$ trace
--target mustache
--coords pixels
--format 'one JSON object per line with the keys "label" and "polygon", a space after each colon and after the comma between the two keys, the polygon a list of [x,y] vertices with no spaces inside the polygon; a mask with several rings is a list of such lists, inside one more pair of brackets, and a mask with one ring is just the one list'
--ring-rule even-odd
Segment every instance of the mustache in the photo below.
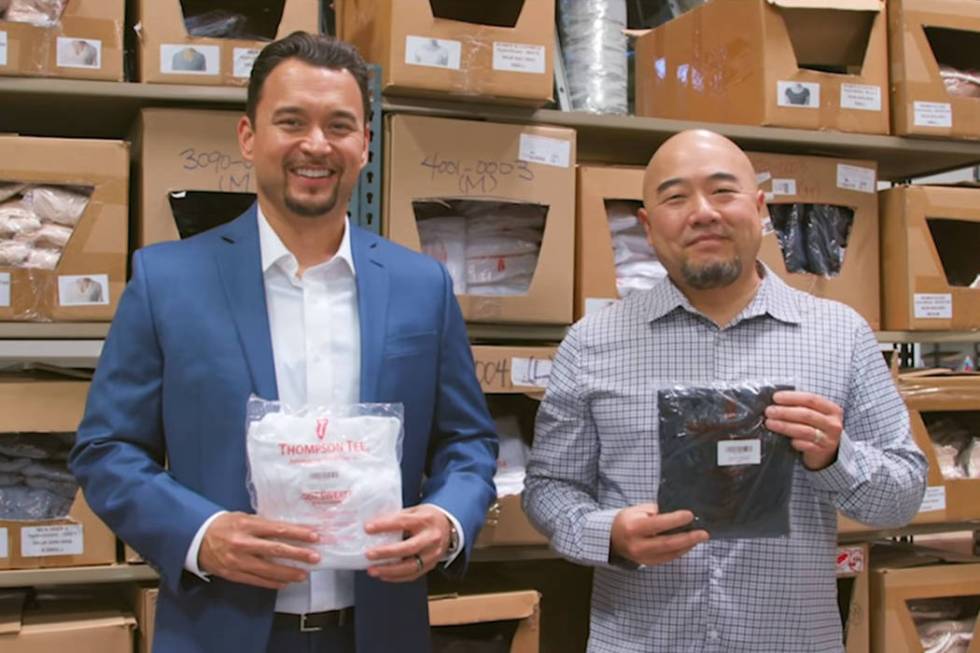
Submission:
{"label": "mustache", "polygon": [[690,245],[702,239],[709,238],[715,238],[727,240],[731,240],[731,232],[727,230],[712,229],[712,230],[699,231],[689,235],[685,240],[684,245]]}

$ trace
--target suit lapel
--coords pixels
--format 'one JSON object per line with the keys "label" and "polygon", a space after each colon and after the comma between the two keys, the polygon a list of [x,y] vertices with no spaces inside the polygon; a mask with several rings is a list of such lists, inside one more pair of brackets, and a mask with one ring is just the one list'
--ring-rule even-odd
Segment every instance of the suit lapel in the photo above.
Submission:
{"label": "suit lapel", "polygon": [[360,402],[373,402],[378,400],[378,382],[384,342],[389,290],[388,273],[378,253],[379,238],[352,225],[350,242],[355,265],[361,342],[360,395]]}
{"label": "suit lapel", "polygon": [[226,226],[217,245],[216,258],[220,274],[226,293],[229,307],[251,375],[254,392],[263,399],[276,400],[278,396],[261,260],[256,209],[254,204],[247,212]]}

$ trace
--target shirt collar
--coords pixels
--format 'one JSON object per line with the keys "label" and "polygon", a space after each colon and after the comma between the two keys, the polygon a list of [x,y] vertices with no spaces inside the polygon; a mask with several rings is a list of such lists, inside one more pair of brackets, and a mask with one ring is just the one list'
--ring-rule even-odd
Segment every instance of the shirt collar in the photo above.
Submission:
{"label": "shirt collar", "polygon": [[[767,266],[759,260],[757,265],[762,277],[762,281],[754,297],[738,316],[732,320],[732,325],[744,320],[768,314],[778,320],[799,325],[801,321],[799,310],[793,296],[794,291]],[[648,294],[649,309],[648,320],[653,323],[679,308],[693,314],[701,315],[668,276],[651,288]]]}
{"label": "shirt collar", "polygon": [[[263,274],[267,273],[272,267],[278,264],[282,269],[291,275],[295,275],[298,265],[295,256],[284,244],[281,239],[269,223],[261,208],[257,204],[257,216],[261,257],[261,263]],[[353,275],[355,271],[350,239],[351,230],[349,217],[345,217],[344,232],[341,242],[333,259],[339,259],[345,262]]]}

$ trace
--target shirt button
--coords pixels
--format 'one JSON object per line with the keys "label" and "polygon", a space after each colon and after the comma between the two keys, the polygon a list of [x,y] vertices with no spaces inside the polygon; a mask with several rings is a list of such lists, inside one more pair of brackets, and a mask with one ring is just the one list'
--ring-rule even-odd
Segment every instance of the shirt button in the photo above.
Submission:
{"label": "shirt button", "polygon": [[717,579],[722,577],[723,573],[721,569],[717,568],[715,568],[712,573],[715,579],[716,578]]}
{"label": "shirt button", "polygon": [[713,640],[714,640],[718,639],[719,635],[717,631],[713,630],[709,630],[711,631],[708,631],[708,637]]}

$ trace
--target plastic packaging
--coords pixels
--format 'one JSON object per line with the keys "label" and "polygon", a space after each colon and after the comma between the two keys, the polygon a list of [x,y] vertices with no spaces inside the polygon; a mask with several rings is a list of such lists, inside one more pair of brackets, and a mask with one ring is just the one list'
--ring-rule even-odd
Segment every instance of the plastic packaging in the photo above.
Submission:
{"label": "plastic packaging", "polygon": [[628,110],[628,82],[627,39],[624,32],[627,22],[626,0],[562,0],[559,4],[559,25],[562,51],[573,109],[598,113],[625,114]]}
{"label": "plastic packaging", "polygon": [[421,246],[423,252],[445,265],[453,283],[455,294],[467,294],[466,275],[466,219],[460,216],[446,216],[417,221]]}
{"label": "plastic packaging", "polygon": [[49,270],[56,269],[62,254],[70,239],[74,228],[87,206],[92,189],[63,186],[42,185],[34,186],[24,183],[0,181],[0,190],[7,198],[0,203],[0,266]]}
{"label": "plastic packaging", "polygon": [[649,289],[659,280],[667,276],[666,270],[659,261],[654,250],[648,242],[644,228],[636,216],[636,212],[642,203],[637,201],[621,200],[606,200],[605,205],[611,234],[616,277],[617,291],[622,298],[632,293]]}
{"label": "plastic packaging", "polygon": [[2,19],[10,22],[25,23],[44,28],[54,26],[58,24],[68,0],[9,0],[9,6]]}
{"label": "plastic packaging", "polygon": [[702,387],[680,386],[658,391],[661,474],[657,501],[660,511],[691,510],[695,516],[693,522],[682,530],[706,529],[714,539],[776,537],[789,535],[789,507],[796,456],[788,438],[765,429],[764,411],[771,404],[774,392],[793,389],[792,385],[746,382],[735,384],[716,384]]}
{"label": "plastic packaging", "polygon": [[961,596],[953,598],[917,599],[908,601],[908,608],[918,632],[923,651],[927,653],[966,653],[970,648],[977,619],[977,613],[980,606],[980,597]]}
{"label": "plastic packaging", "polygon": [[67,517],[78,490],[78,485],[65,463],[74,437],[70,434],[47,434],[14,434],[0,435],[0,519],[13,520],[44,520]]}
{"label": "plastic packaging", "polygon": [[374,547],[401,541],[402,533],[365,534],[364,526],[367,521],[399,511],[402,507],[400,457],[403,432],[403,407],[399,404],[360,404],[294,409],[252,396],[247,405],[247,440],[248,486],[253,507],[259,516],[272,520],[305,525],[317,529],[321,538],[313,547],[322,557],[315,567],[284,560],[283,564],[319,569],[364,569],[373,564],[365,558],[365,552]]}

